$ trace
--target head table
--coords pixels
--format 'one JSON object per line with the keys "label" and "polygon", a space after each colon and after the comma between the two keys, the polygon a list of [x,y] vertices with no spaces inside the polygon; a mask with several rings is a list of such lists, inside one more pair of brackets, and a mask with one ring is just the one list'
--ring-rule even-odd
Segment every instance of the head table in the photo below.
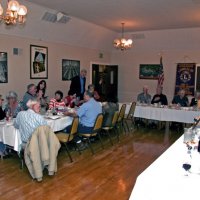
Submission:
{"label": "head table", "polygon": [[145,106],[139,105],[137,105],[135,109],[134,116],[135,117],[149,119],[161,121],[174,122],[188,123],[192,123],[194,122],[194,118],[200,116],[200,111],[198,110],[192,110],[192,108],[185,108],[185,107],[177,109],[174,109],[166,107],[158,107],[146,105]]}
{"label": "head table", "polygon": [[183,136],[182,136],[170,147],[155,161],[143,172],[138,176],[134,187],[129,200],[176,200],[181,199],[179,200],[199,199],[200,170],[200,154],[197,152],[198,159],[194,161],[198,164],[199,162],[198,168],[198,172],[194,170],[194,173],[190,173],[187,177],[185,170],[181,167],[185,161],[187,154],[187,150],[186,146],[183,142]]}
{"label": "head table", "polygon": [[[13,121],[9,122],[4,121],[2,122],[1,120],[0,127],[0,141],[7,145],[12,146],[15,151],[19,151],[21,143],[22,143],[20,135],[19,130],[14,127],[13,125]],[[54,132],[62,130],[68,126],[71,125],[72,121],[72,118],[68,116],[58,116],[58,118],[52,119],[45,118],[47,122],[47,124],[51,127]]]}

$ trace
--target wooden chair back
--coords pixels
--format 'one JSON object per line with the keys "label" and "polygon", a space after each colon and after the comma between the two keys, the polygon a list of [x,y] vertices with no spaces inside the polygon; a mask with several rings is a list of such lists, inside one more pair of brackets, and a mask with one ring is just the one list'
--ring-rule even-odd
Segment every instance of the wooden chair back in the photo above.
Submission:
{"label": "wooden chair back", "polygon": [[98,131],[102,128],[103,118],[103,114],[98,114],[98,115],[95,122],[93,132],[97,132]]}
{"label": "wooden chair back", "polygon": [[136,103],[137,102],[132,102],[132,103],[127,116],[126,119],[131,119],[133,116],[135,111]]}
{"label": "wooden chair back", "polygon": [[119,112],[117,111],[116,110],[113,116],[112,121],[111,127],[112,126],[113,128],[116,124],[118,119]]}
{"label": "wooden chair back", "polygon": [[120,109],[117,122],[121,122],[124,118],[126,109],[126,104],[122,104],[121,109]]}
{"label": "wooden chair back", "polygon": [[70,133],[72,135],[76,134],[77,132],[79,122],[79,118],[78,117],[74,117],[71,128]]}

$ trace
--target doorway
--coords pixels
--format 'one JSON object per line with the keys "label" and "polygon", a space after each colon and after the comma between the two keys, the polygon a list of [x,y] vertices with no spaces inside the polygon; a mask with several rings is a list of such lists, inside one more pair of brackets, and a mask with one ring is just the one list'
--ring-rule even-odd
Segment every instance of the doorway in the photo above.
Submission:
{"label": "doorway", "polygon": [[92,84],[94,84],[96,89],[100,96],[100,100],[102,101],[106,101],[106,97],[111,96],[117,100],[118,98],[118,66],[116,65],[106,65],[96,64],[92,64]]}

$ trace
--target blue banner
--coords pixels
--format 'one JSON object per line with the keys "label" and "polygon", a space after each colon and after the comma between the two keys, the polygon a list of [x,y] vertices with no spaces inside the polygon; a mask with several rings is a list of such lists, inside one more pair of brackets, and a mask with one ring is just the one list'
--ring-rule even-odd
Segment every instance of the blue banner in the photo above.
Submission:
{"label": "blue banner", "polygon": [[178,63],[177,66],[176,77],[175,94],[175,96],[180,89],[185,89],[186,93],[186,95],[194,95],[195,85],[195,80],[196,64],[194,63]]}

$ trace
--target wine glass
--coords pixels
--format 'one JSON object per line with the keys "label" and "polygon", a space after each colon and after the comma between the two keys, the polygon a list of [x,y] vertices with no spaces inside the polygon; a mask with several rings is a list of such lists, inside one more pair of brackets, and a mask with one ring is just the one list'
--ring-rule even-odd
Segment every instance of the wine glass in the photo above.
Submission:
{"label": "wine glass", "polygon": [[189,169],[191,168],[191,164],[189,162],[185,162],[182,166],[185,171],[186,171],[185,176],[189,176]]}

